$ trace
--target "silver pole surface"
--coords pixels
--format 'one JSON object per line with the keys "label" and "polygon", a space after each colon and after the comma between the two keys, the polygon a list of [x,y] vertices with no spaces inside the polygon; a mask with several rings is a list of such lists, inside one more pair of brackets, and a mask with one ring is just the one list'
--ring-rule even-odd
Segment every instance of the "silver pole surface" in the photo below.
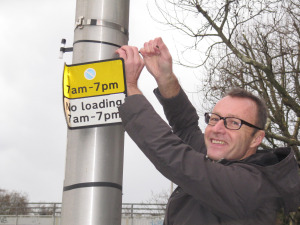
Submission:
{"label": "silver pole surface", "polygon": [[[121,225],[122,192],[124,137],[124,132],[121,125],[112,125],[103,127],[68,130],[67,135],[67,147],[65,173],[61,225]],[[115,50],[128,43],[129,0],[77,0],[76,11],[76,25],[74,33],[73,56],[73,64],[116,58]]]}

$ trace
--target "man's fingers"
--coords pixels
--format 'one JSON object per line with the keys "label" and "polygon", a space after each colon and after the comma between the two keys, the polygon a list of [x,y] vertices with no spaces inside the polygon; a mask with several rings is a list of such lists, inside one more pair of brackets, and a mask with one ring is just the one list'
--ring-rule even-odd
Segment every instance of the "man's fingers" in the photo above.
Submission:
{"label": "man's fingers", "polygon": [[131,59],[135,58],[140,57],[139,53],[142,54],[143,57],[153,55],[159,55],[164,48],[166,48],[166,47],[161,37],[159,37],[144,43],[144,46],[139,51],[138,48],[131,46],[123,46],[117,50],[116,49],[116,53],[118,53],[120,57],[124,58],[124,60]]}
{"label": "man's fingers", "polygon": [[158,48],[161,48],[165,46],[165,45],[161,37],[159,37],[155,39],[155,43]]}
{"label": "man's fingers", "polygon": [[139,54],[138,48],[133,46],[123,46],[117,50],[116,49],[116,53],[118,53],[120,57],[124,59],[124,61],[131,60],[139,60],[141,58]]}
{"label": "man's fingers", "polygon": [[123,49],[122,48],[122,47],[118,49],[117,48],[116,53],[120,55],[118,56],[124,59],[124,60],[127,59],[126,51]]}
{"label": "man's fingers", "polygon": [[141,53],[143,57],[151,56],[155,55],[159,55],[160,53],[160,48],[158,44],[157,45],[157,40],[155,39],[144,43],[144,47],[140,49],[140,53]]}
{"label": "man's fingers", "polygon": [[118,53],[120,57],[124,59],[126,72],[127,71],[132,70],[130,73],[131,73],[134,71],[140,72],[140,70],[142,70],[144,66],[144,61],[142,57],[140,55],[137,47],[131,46],[123,46],[117,50],[116,49],[116,53]]}

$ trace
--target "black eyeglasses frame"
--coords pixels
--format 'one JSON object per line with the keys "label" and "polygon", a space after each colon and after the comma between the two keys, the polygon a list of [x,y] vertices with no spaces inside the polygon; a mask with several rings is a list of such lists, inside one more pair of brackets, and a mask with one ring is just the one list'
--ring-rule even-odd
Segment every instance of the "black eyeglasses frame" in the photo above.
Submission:
{"label": "black eyeglasses frame", "polygon": [[[239,118],[233,117],[232,116],[228,117],[223,117],[215,113],[205,113],[204,116],[205,116],[205,120],[206,124],[210,125],[212,124],[209,124],[210,114],[213,114],[219,117],[219,118],[221,118],[219,119],[224,121],[224,125],[227,129],[232,130],[239,130],[242,126],[243,124],[248,126],[259,130],[263,130],[263,129],[256,126]],[[232,129],[227,127],[226,119],[228,118],[232,118],[237,119],[241,121],[240,127],[237,129]],[[212,126],[214,126],[213,124]]]}

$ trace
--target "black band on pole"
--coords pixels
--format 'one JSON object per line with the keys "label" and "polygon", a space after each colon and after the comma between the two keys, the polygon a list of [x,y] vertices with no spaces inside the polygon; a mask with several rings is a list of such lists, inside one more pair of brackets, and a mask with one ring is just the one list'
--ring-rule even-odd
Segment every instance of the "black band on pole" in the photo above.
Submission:
{"label": "black band on pole", "polygon": [[109,182],[87,182],[85,183],[80,183],[72,185],[66,186],[63,188],[64,193],[66,191],[67,191],[80,188],[91,187],[109,187],[116,188],[122,190],[122,186],[118,184]]}
{"label": "black band on pole", "polygon": [[103,41],[91,40],[78,40],[73,43],[75,46],[75,44],[84,42],[97,43],[109,45],[114,46],[119,48],[122,46],[112,43]]}

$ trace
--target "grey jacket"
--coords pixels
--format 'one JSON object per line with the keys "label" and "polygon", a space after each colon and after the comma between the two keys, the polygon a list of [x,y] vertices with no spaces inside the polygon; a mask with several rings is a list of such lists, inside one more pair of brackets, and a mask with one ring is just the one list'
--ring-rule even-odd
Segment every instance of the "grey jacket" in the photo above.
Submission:
{"label": "grey jacket", "polygon": [[297,164],[292,151],[288,148],[266,151],[261,151],[241,161],[231,161],[223,160],[217,163],[210,160],[206,157],[206,150],[204,142],[204,136],[198,125],[198,116],[194,108],[183,91],[176,97],[169,99],[162,98],[156,88],[155,93],[162,105],[170,126],[163,121],[143,95],[134,95],[126,98],[125,102],[119,110],[125,129],[143,152],[162,174],[179,186],[169,198],[164,224],[171,225],[213,225],[217,224],[244,225],[275,225],[276,213],[282,206],[286,212],[295,211],[300,205],[300,181]]}

